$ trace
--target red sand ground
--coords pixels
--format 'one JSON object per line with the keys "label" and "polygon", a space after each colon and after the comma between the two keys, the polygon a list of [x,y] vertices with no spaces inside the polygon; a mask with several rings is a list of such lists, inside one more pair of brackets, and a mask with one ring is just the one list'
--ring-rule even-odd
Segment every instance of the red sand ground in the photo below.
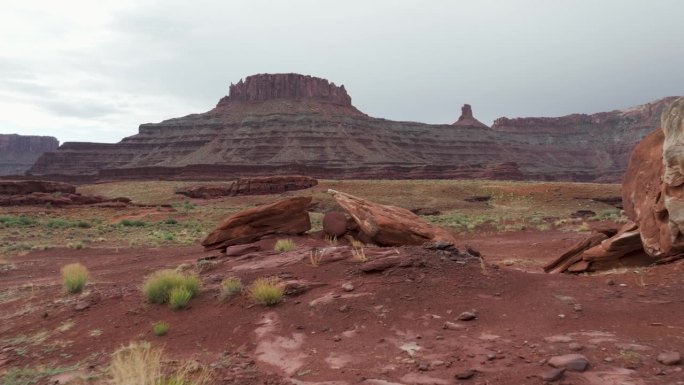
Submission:
{"label": "red sand ground", "polygon": [[[323,241],[296,239],[299,249],[288,253],[261,252],[249,258],[229,258],[201,273],[204,288],[188,309],[178,311],[145,302],[139,290],[145,276],[161,268],[172,268],[215,253],[205,253],[198,247],[146,249],[54,249],[36,252],[12,259],[15,269],[0,271],[0,289],[5,296],[0,303],[0,371],[11,367],[80,365],[82,371],[97,374],[106,369],[111,351],[130,341],[145,340],[162,347],[175,360],[196,360],[212,369],[215,384],[360,384],[383,385],[408,384],[543,384],[537,376],[551,369],[544,361],[555,355],[571,353],[570,343],[580,344],[591,365],[587,373],[566,373],[562,384],[684,384],[682,366],[663,366],[655,358],[663,350],[684,350],[684,263],[591,276],[545,275],[535,266],[504,265],[504,261],[515,258],[548,261],[584,234],[550,231],[467,236],[462,241],[481,251],[487,261],[502,265],[482,264],[477,259],[453,261],[419,248],[398,248],[397,253],[424,262],[417,266],[370,274],[360,272],[360,263],[344,259],[312,267],[304,255],[310,246],[326,247]],[[246,283],[264,275],[298,279],[323,284],[270,308],[254,305],[245,295],[220,302],[218,295],[220,280],[234,273]],[[68,296],[61,291],[59,267],[77,260],[88,267],[93,277],[84,295]],[[150,326],[159,320],[171,324],[167,336],[154,337]],[[455,319],[462,311],[476,311],[477,319],[468,322]],[[460,381],[453,376],[467,370],[476,370],[474,377]],[[460,325],[458,331],[442,328],[447,321]],[[74,310],[78,301],[91,304],[84,310]],[[351,282],[355,290],[347,292],[341,287]]]}

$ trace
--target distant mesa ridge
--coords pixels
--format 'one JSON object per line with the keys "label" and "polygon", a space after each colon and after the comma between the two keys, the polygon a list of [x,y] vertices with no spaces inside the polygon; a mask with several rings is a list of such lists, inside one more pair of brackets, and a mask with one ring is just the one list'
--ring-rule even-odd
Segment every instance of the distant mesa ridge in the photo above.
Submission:
{"label": "distant mesa ridge", "polygon": [[5,175],[22,174],[30,168],[33,164],[43,153],[57,150],[59,146],[59,142],[56,138],[49,136],[30,136],[14,134],[0,134],[0,175]]}
{"label": "distant mesa ridge", "polygon": [[660,111],[675,98],[666,98],[630,109],[592,114],[575,114],[557,118],[500,118],[490,127],[475,119],[471,105],[465,104],[457,121],[451,124],[430,124],[395,121],[371,117],[355,108],[345,88],[318,77],[289,73],[285,74],[257,74],[230,85],[228,94],[207,112],[140,125],[139,132],[115,144],[65,143],[57,150],[43,154],[27,173],[27,177],[41,177],[74,182],[100,180],[131,179],[231,179],[254,176],[296,174],[329,179],[369,178],[408,179],[471,178],[494,179],[519,179],[609,182],[619,181],[627,165],[629,155],[636,142],[659,125]]}

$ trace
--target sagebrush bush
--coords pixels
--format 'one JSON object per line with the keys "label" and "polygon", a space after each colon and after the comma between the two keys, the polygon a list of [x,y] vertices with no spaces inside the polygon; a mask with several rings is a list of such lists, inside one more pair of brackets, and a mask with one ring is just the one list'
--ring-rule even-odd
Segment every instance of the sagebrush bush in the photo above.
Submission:
{"label": "sagebrush bush", "polygon": [[113,354],[109,369],[110,380],[106,383],[113,385],[205,385],[213,383],[210,373],[206,368],[198,368],[190,362],[184,364],[165,375],[168,370],[164,370],[162,363],[166,361],[162,349],[154,348],[148,343],[142,342],[140,343],[132,343],[119,349]]}
{"label": "sagebrush bush", "polygon": [[175,287],[170,290],[169,295],[169,306],[173,309],[178,309],[185,308],[193,295],[188,289],[182,286],[178,286],[180,287]]}
{"label": "sagebrush bush", "polygon": [[268,306],[272,306],[275,305],[281,301],[283,296],[283,289],[279,284],[278,280],[274,278],[259,278],[252,283],[249,287],[249,295],[256,303]]}
{"label": "sagebrush bush", "polygon": [[152,329],[153,333],[157,336],[161,336],[165,335],[168,331],[169,327],[169,324],[165,322],[158,322],[154,324],[153,323]]}
{"label": "sagebrush bush", "polygon": [[183,288],[189,293],[190,299],[197,295],[200,290],[200,281],[199,277],[193,274],[184,274],[175,270],[169,269],[163,269],[155,272],[146,279],[143,286],[143,293],[146,300],[152,303],[160,304],[169,303],[172,291],[176,288]]}
{"label": "sagebrush bush", "polygon": [[276,251],[285,252],[293,250],[297,247],[294,241],[290,239],[280,239],[278,240],[277,240],[274,246],[274,250]]}
{"label": "sagebrush bush", "polygon": [[86,284],[89,277],[89,273],[86,267],[79,263],[73,263],[64,266],[61,270],[63,280],[63,284],[64,290],[68,293],[78,293],[82,291]]}

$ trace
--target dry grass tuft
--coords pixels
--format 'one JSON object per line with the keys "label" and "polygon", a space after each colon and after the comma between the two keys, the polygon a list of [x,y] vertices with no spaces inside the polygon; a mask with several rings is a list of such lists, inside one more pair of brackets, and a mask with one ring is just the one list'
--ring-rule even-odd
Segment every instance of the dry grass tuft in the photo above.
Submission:
{"label": "dry grass tuft", "polygon": [[142,342],[140,343],[131,343],[127,346],[121,348],[113,354],[109,369],[110,379],[109,384],[114,385],[206,385],[212,382],[208,371],[188,363],[175,370],[169,376],[164,376],[162,364],[164,357],[161,349],[151,347],[150,343]]}
{"label": "dry grass tuft", "polygon": [[243,289],[243,285],[239,277],[235,277],[233,276],[223,280],[221,284],[221,288],[220,299],[225,299],[237,294],[241,293]]}
{"label": "dry grass tuft", "polygon": [[65,292],[72,294],[81,292],[85,286],[87,281],[89,277],[89,273],[86,267],[79,263],[73,263],[64,266],[61,270],[63,281],[63,285]]}
{"label": "dry grass tuft", "polygon": [[282,252],[286,252],[294,250],[296,247],[296,245],[294,241],[290,239],[281,239],[277,240],[274,246],[274,250],[277,251]]}
{"label": "dry grass tuft", "polygon": [[273,306],[281,302],[283,295],[283,289],[279,284],[278,280],[274,278],[259,278],[250,285],[248,291],[250,296],[256,303],[267,306]]}
{"label": "dry grass tuft", "polygon": [[[143,293],[145,297],[149,302],[159,304],[168,303],[173,307],[180,304],[183,297],[188,297],[186,303],[200,292],[200,281],[199,277],[193,274],[184,274],[176,270],[164,269],[155,272],[145,280],[143,287]],[[173,291],[175,290],[175,300],[174,305],[170,303]]]}
{"label": "dry grass tuft", "polygon": [[365,254],[365,252],[363,248],[358,249],[354,248],[353,250],[352,248],[352,257],[354,261],[358,262],[363,263],[368,261],[368,257]]}

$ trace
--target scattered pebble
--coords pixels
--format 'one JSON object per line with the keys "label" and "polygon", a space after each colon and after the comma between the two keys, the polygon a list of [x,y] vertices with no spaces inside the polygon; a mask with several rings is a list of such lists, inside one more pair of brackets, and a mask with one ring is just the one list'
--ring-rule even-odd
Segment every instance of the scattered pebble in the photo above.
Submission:
{"label": "scattered pebble", "polygon": [[475,375],[475,371],[473,370],[467,370],[460,372],[455,375],[456,378],[462,380],[470,379],[471,378]]}
{"label": "scattered pebble", "polygon": [[669,366],[678,364],[682,361],[680,353],[674,351],[666,351],[661,353],[657,356],[657,361],[664,365],[668,365]]}
{"label": "scattered pebble", "polygon": [[466,311],[464,312],[463,312],[456,318],[459,320],[465,321],[469,321],[474,319],[477,317],[475,313],[474,312]]}
{"label": "scattered pebble", "polygon": [[342,288],[344,291],[349,292],[353,291],[355,288],[352,283],[347,283],[343,285]]}
{"label": "scattered pebble", "polygon": [[86,301],[80,301],[78,302],[77,302],[74,308],[75,310],[79,311],[84,310],[90,307],[90,303]]}
{"label": "scattered pebble", "polygon": [[350,309],[348,305],[342,305],[338,310],[343,313],[345,313],[349,311],[349,309]]}
{"label": "scattered pebble", "polygon": [[465,326],[461,324],[453,322],[447,321],[443,324],[443,329],[452,330],[461,330],[465,328]]}
{"label": "scattered pebble", "polygon": [[568,348],[572,351],[580,351],[584,349],[584,346],[578,343],[573,342],[568,345]]}
{"label": "scattered pebble", "polygon": [[606,284],[610,286],[611,286],[615,285],[615,281],[612,279],[608,279],[607,281],[606,279]]}
{"label": "scattered pebble", "polygon": [[570,371],[574,371],[581,372],[585,371],[589,365],[589,363],[586,357],[580,354],[566,354],[568,355],[555,356],[548,360],[548,364],[555,368],[564,368]]}
{"label": "scattered pebble", "polygon": [[581,304],[574,304],[573,306],[573,310],[576,312],[580,312],[584,309],[583,308]]}

